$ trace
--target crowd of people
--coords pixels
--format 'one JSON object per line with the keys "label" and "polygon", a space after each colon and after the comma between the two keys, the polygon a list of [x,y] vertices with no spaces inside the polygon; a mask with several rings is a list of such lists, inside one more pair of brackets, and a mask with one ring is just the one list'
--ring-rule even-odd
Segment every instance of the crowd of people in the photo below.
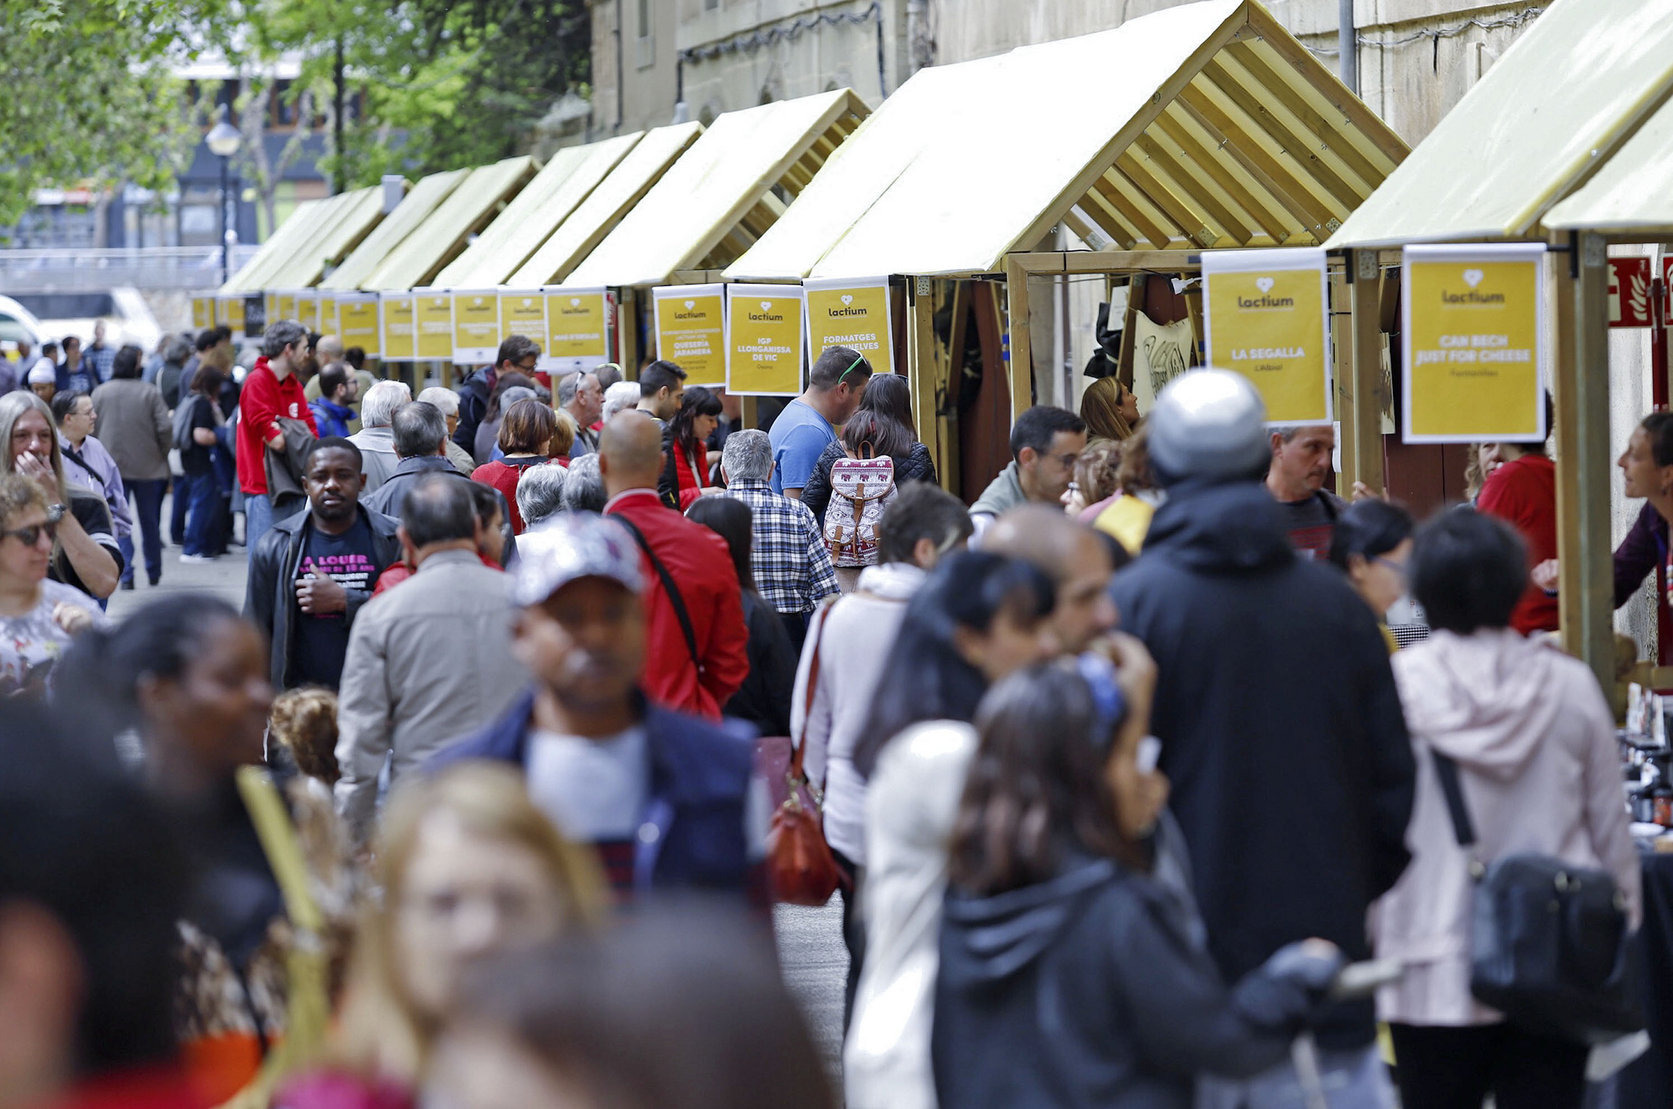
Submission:
{"label": "crowd of people", "polygon": [[[546,376],[537,344],[514,335],[455,391],[367,378],[335,341],[279,320],[238,385],[214,328],[147,379],[138,350],[118,349],[95,389],[72,388],[99,367],[81,355],[63,394],[0,396],[0,668],[6,772],[0,783],[0,1106],[653,1107],[1319,1106],[1419,1106],[1578,1107],[1587,1045],[1484,1005],[1470,994],[1472,866],[1511,853],[1543,853],[1608,875],[1632,924],[1641,900],[1612,717],[1590,670],[1537,638],[1552,602],[1537,502],[1550,464],[1539,444],[1498,444],[1478,503],[1423,522],[1363,487],[1349,503],[1329,491],[1331,428],[1271,428],[1248,381],[1213,369],[1187,372],[1145,414],[1116,377],[1094,381],[1078,411],[1036,405],[1014,421],[1009,463],[969,507],[938,487],[903,382],[845,346],[827,349],[766,431],[744,426],[735,398],[692,384],[673,362]],[[847,974],[838,1096],[772,947],[773,855],[783,843],[760,738],[791,737],[841,885]],[[163,596],[112,622],[99,603],[133,575],[133,526],[153,584],[160,573],[161,504],[172,481],[188,559],[215,557],[242,512],[249,564],[243,609],[196,592]],[[1650,502],[1616,564],[1620,589],[1663,567],[1673,465],[1673,422],[1652,415],[1622,457],[1628,493]],[[1384,617],[1415,600],[1427,637],[1401,650]],[[1448,775],[1461,780],[1476,834],[1466,846],[1449,817]],[[1355,988],[1343,968],[1375,959],[1395,970]]]}

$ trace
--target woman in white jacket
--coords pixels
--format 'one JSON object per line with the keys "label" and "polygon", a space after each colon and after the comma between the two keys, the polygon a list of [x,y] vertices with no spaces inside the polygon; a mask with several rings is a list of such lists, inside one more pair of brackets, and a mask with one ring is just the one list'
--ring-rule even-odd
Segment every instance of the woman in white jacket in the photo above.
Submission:
{"label": "woman in white jacket", "polygon": [[[1418,533],[1412,557],[1412,587],[1434,630],[1431,639],[1394,655],[1393,664],[1419,768],[1417,792],[1408,839],[1413,859],[1401,879],[1374,909],[1377,956],[1405,963],[1403,979],[1379,995],[1379,1016],[1391,1025],[1403,1105],[1442,1108],[1480,1106],[1490,1092],[1498,1109],[1578,1107],[1583,1097],[1586,1046],[1524,1030],[1470,995],[1471,857],[1486,861],[1514,852],[1555,856],[1580,867],[1608,869],[1625,897],[1635,928],[1639,913],[1639,868],[1627,827],[1613,719],[1592,673],[1581,662],[1519,635],[1507,626],[1528,576],[1524,544],[1507,525],[1474,512],[1446,512]],[[1477,840],[1469,852],[1458,844],[1433,761],[1435,751],[1455,761]]]}

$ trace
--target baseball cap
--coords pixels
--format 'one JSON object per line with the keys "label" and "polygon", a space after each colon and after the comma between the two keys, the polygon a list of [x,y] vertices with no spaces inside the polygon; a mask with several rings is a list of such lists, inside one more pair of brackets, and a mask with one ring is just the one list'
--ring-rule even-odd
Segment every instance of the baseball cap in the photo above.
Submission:
{"label": "baseball cap", "polygon": [[54,383],[56,379],[56,371],[54,365],[50,359],[43,357],[36,362],[27,374],[27,384],[32,385]]}
{"label": "baseball cap", "polygon": [[1213,481],[1258,480],[1270,462],[1271,452],[1264,405],[1258,392],[1244,376],[1211,367],[1187,371],[1164,388],[1147,417],[1149,458],[1163,486],[1190,479]]}
{"label": "baseball cap", "polygon": [[639,593],[643,585],[639,548],[629,533],[618,521],[588,513],[561,513],[550,518],[540,526],[517,537],[517,560],[512,574],[511,597],[514,604],[524,606],[539,604],[571,582],[588,577],[602,577],[616,582],[632,592]]}

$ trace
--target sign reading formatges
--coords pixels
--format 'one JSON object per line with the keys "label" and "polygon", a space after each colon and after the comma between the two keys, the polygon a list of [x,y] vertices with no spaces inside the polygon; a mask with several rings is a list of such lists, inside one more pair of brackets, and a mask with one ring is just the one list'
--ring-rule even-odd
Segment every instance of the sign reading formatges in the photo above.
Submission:
{"label": "sign reading formatges", "polygon": [[869,279],[813,279],[804,282],[808,361],[810,365],[830,346],[846,346],[865,356],[875,373],[893,373],[893,336],[889,287],[887,277]]}
{"label": "sign reading formatges", "polygon": [[725,286],[718,284],[656,287],[652,289],[658,357],[675,363],[687,372],[687,385],[722,386],[727,381],[727,356],[725,340]]}
{"label": "sign reading formatges", "polygon": [[1202,252],[1202,269],[1205,286],[1204,336],[1209,365],[1246,376],[1262,395],[1271,426],[1321,425],[1333,421],[1328,326],[1325,252],[1319,248]]}
{"label": "sign reading formatges", "polygon": [[217,318],[222,325],[229,327],[234,335],[242,335],[244,330],[244,298],[240,295],[234,294],[217,297]]}
{"label": "sign reading formatges", "polygon": [[[378,357],[381,351],[378,303],[377,294],[365,293],[338,293],[337,298],[339,325],[339,334],[345,348],[359,347],[369,356]],[[410,311],[408,325],[410,330]]]}
{"label": "sign reading formatges", "polygon": [[1546,434],[1544,394],[1549,350],[1545,340],[1545,248],[1543,244],[1405,247],[1402,291],[1405,335],[1404,440],[1409,443],[1468,442],[1543,438]]}
{"label": "sign reading formatges", "polygon": [[402,362],[415,360],[417,355],[415,312],[415,297],[411,292],[378,293],[380,359],[385,362]]}
{"label": "sign reading formatges", "polygon": [[457,291],[452,293],[452,316],[453,320],[452,361],[461,365],[493,361],[500,342],[499,293],[494,289]]}
{"label": "sign reading formatges", "polygon": [[609,298],[604,287],[567,288],[563,287],[547,287],[542,290],[545,301],[547,343],[544,349],[545,359],[554,371],[565,373],[598,366],[610,360]]}
{"label": "sign reading formatges", "polygon": [[454,356],[453,298],[449,293],[430,290],[414,290],[414,315],[416,335],[416,358],[420,360],[451,360]]}
{"label": "sign reading formatges", "polygon": [[735,395],[798,395],[802,390],[803,314],[802,287],[781,285],[729,285],[727,301],[727,393]]}
{"label": "sign reading formatges", "polygon": [[521,335],[535,342],[543,350],[537,369],[548,370],[546,350],[547,339],[546,307],[542,294],[537,290],[500,290],[497,308],[501,341],[513,335]]}

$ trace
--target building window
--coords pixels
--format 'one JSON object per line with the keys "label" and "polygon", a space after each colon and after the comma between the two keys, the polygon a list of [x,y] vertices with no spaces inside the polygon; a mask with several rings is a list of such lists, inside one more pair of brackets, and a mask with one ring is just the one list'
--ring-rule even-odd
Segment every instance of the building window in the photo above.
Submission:
{"label": "building window", "polygon": [[652,20],[652,0],[638,0],[636,7],[638,22],[636,41],[636,66],[641,69],[651,67],[655,61],[655,44]]}
{"label": "building window", "polygon": [[720,0],[704,0],[704,10],[717,10],[720,6]]}
{"label": "building window", "polygon": [[637,4],[638,22],[638,37],[642,39],[652,37],[651,10],[650,0],[638,0]]}

